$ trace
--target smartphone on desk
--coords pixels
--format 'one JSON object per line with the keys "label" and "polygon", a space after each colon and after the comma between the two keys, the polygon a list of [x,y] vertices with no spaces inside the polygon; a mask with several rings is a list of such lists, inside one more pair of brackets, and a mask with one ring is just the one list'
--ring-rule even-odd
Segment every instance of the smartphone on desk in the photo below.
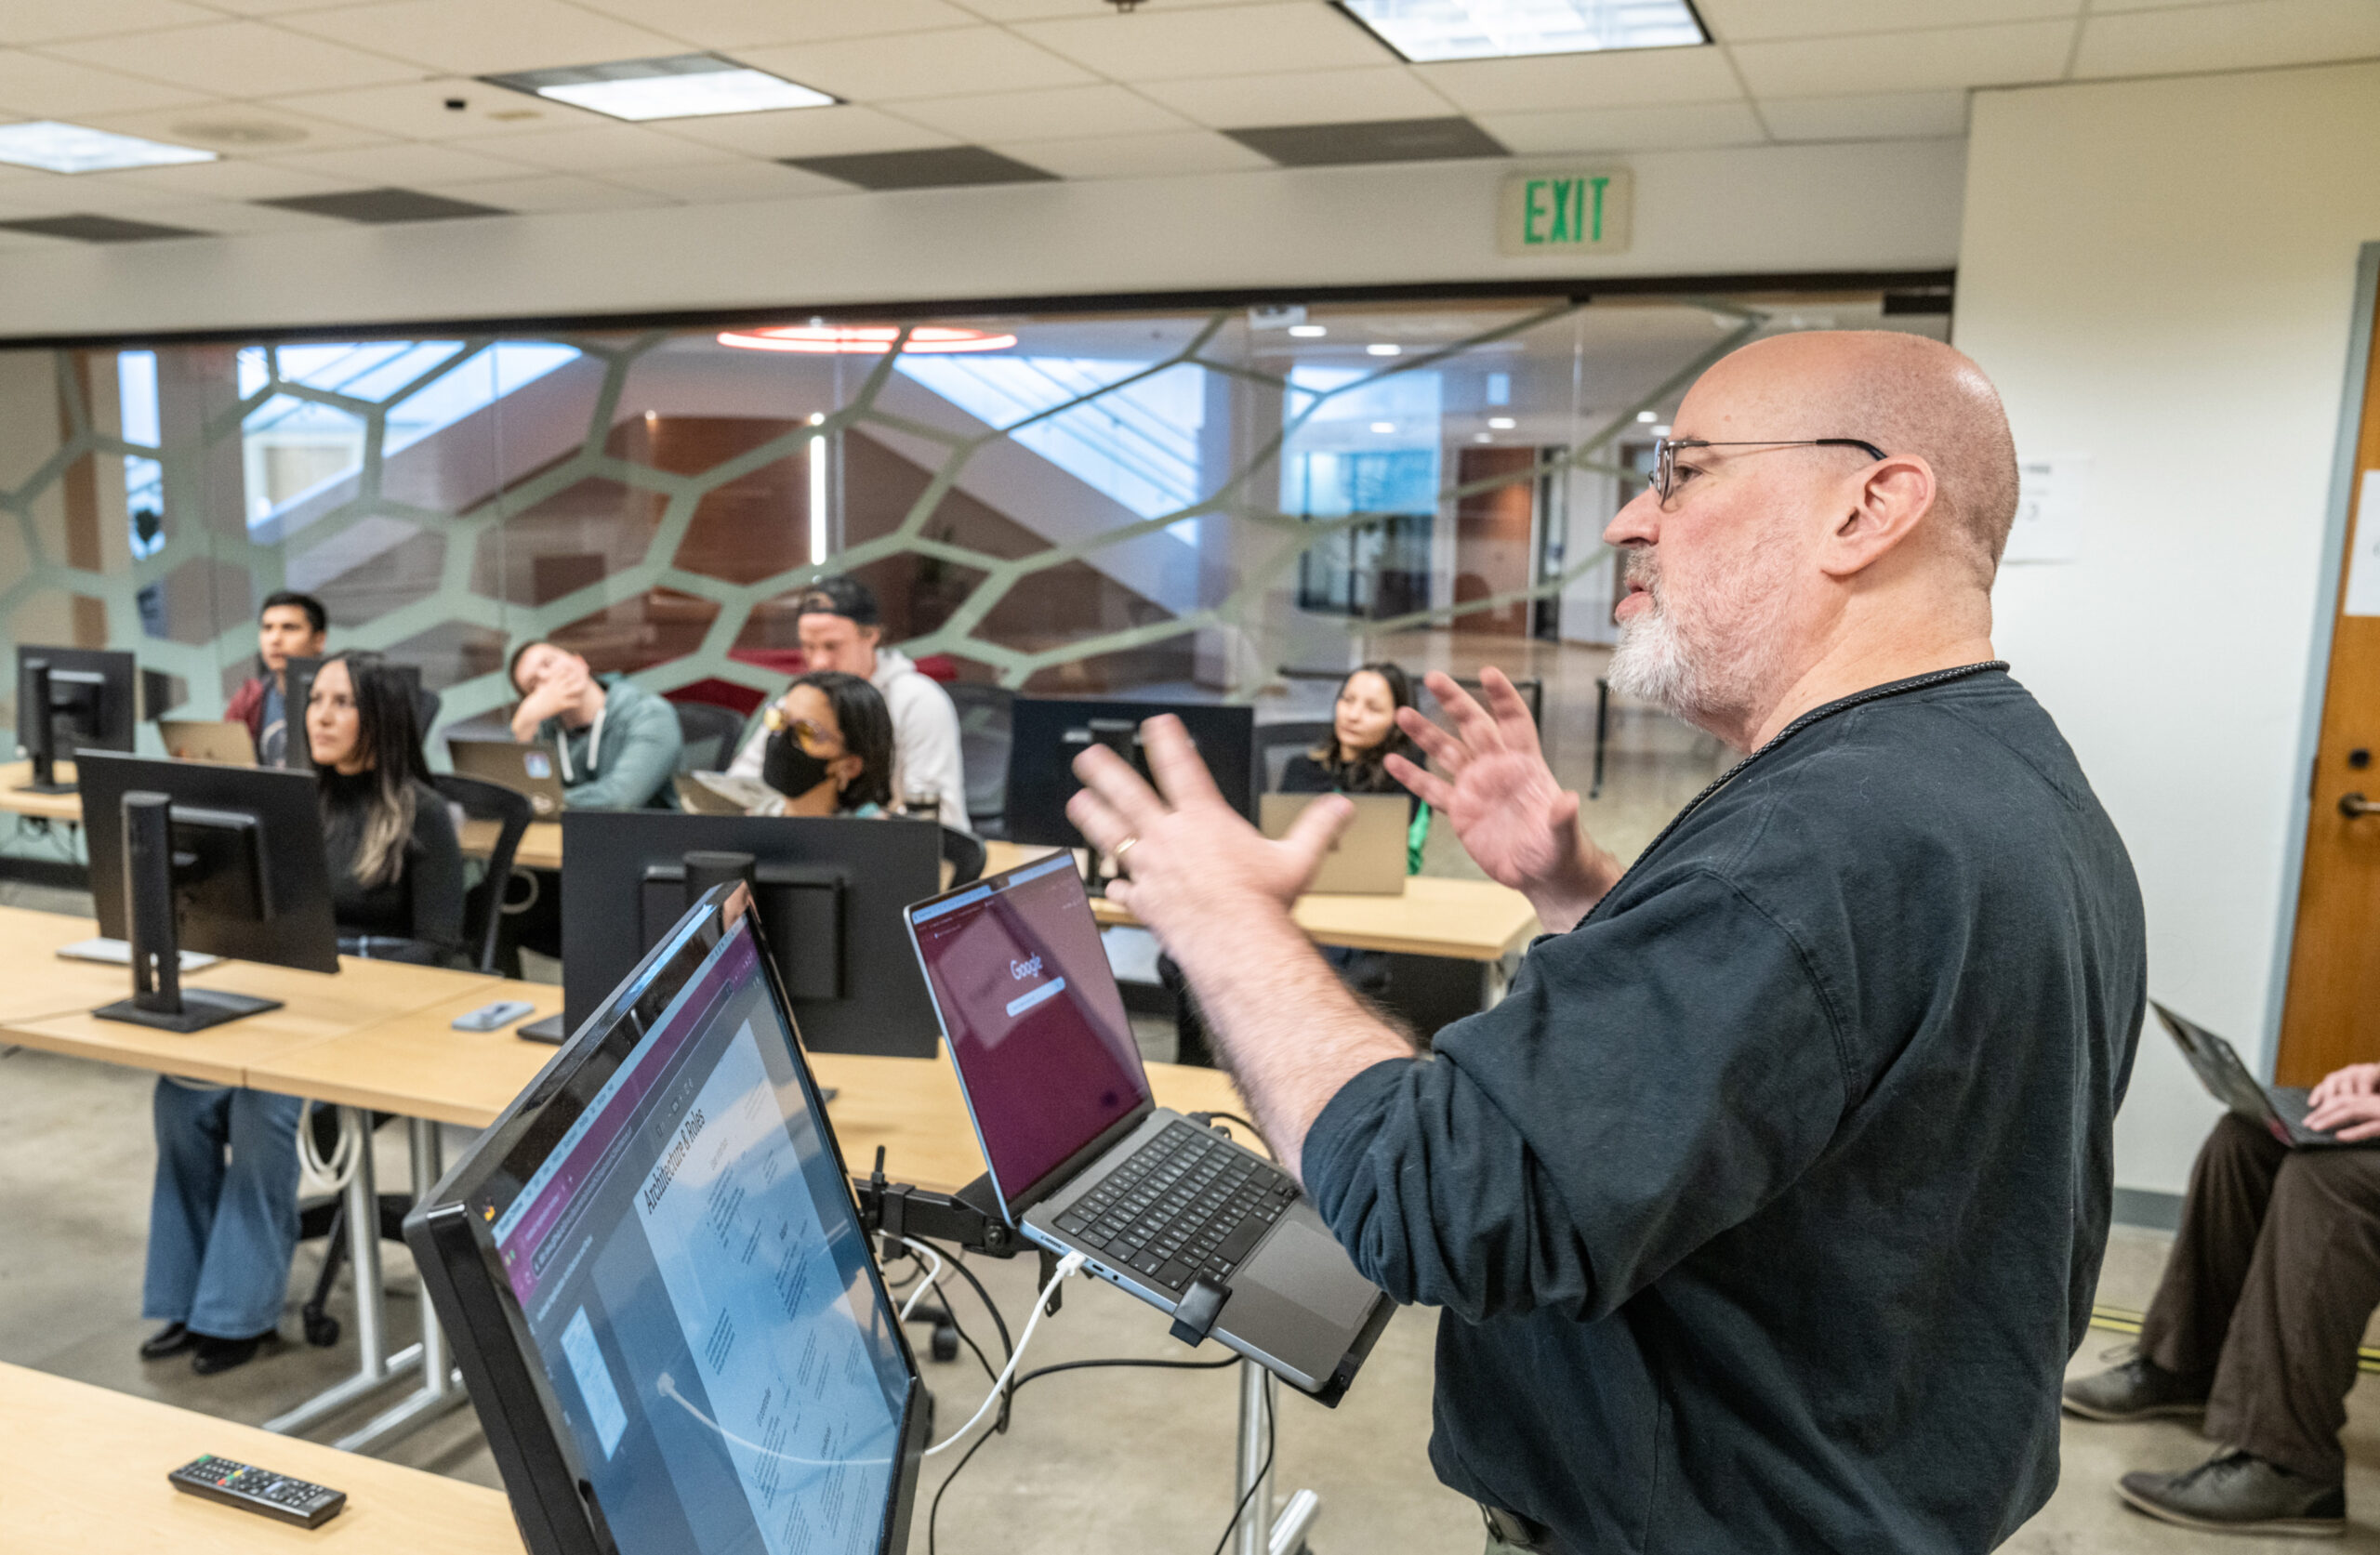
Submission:
{"label": "smartphone on desk", "polygon": [[514,1000],[502,1000],[484,1005],[455,1019],[451,1023],[453,1029],[473,1032],[487,1032],[498,1029],[531,1013],[536,1007],[530,1002]]}

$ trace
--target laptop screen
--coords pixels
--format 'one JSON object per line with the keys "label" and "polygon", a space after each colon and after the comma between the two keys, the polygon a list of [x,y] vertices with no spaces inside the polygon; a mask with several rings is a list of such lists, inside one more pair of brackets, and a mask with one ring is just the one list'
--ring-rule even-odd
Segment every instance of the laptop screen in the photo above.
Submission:
{"label": "laptop screen", "polygon": [[997,1188],[1012,1204],[1118,1121],[1151,1100],[1147,1079],[1084,889],[1070,855],[1061,854],[912,910],[910,926]]}

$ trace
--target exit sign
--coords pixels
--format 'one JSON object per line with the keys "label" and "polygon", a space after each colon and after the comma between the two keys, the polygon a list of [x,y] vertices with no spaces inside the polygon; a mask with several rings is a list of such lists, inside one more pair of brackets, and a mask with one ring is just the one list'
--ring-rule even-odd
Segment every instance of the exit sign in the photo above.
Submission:
{"label": "exit sign", "polygon": [[1629,243],[1632,178],[1626,169],[1514,173],[1502,183],[1498,226],[1500,247],[1506,255],[1522,256],[1624,251]]}

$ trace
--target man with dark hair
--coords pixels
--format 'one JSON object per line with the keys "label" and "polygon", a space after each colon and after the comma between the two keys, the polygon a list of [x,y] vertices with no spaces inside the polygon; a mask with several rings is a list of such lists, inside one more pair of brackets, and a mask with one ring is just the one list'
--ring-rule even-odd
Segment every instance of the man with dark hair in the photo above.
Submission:
{"label": "man with dark hair", "polygon": [[[943,825],[970,831],[958,718],[949,695],[902,652],[881,646],[881,619],[877,598],[865,583],[845,574],[817,579],[804,591],[797,627],[807,670],[844,672],[869,680],[884,699],[895,728],[892,792],[896,803],[930,790],[934,795]],[[765,727],[757,730],[728,769],[732,775],[760,778],[768,733]]]}
{"label": "man with dark hair", "polygon": [[258,612],[259,673],[243,683],[226,708],[225,719],[245,723],[254,742],[260,765],[286,767],[291,720],[286,702],[286,665],[291,657],[311,658],[322,656],[326,643],[327,613],[320,600],[307,593],[283,589],[268,595]]}
{"label": "man with dark hair", "polygon": [[1647,486],[1605,531],[1629,557],[1612,680],[1746,754],[1626,867],[1586,837],[1511,682],[1488,668],[1484,708],[1441,674],[1428,682],[1455,729],[1398,712],[1432,768],[1390,757],[1394,775],[1438,810],[1487,875],[1528,895],[1544,927],[1498,1005],[1441,1030],[1427,1059],[1346,991],[1289,916],[1351,806],[1326,796],[1283,841],[1267,841],[1226,807],[1177,719],[1144,726],[1157,793],[1104,746],[1080,755],[1070,817],[1126,874],[1109,897],[1148,925],[1180,965],[1268,1143],[1364,1272],[1398,1299],[1441,1306],[1432,1460],[1441,1478],[1483,1504],[1492,1549],[1978,1554],[2007,1540],[2057,1483],[2061,1375],[2086,1329],[2112,1201],[2112,1129],[2146,1003],[2143,906],[2124,847],[2049,716],[1993,655],[1990,584],[2016,508],[2016,459],[2001,402],[1976,364],[1941,343],[1905,334],[1808,332],[1760,341],[1720,361],[1686,393]]}
{"label": "man with dark hair", "polygon": [[522,698],[509,718],[515,740],[552,744],[560,762],[564,802],[575,808],[606,809],[676,808],[671,783],[682,747],[682,733],[669,703],[618,674],[593,676],[584,657],[547,640],[533,639],[517,646],[508,661],[508,677]]}

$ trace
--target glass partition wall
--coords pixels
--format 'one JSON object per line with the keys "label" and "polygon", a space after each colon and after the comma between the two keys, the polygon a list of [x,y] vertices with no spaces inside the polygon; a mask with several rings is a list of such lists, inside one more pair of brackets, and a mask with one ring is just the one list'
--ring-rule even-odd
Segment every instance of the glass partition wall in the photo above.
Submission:
{"label": "glass partition wall", "polygon": [[214,717],[253,665],[256,604],[275,587],[304,588],[327,602],[335,645],[372,647],[420,667],[448,725],[489,718],[512,700],[501,670],[509,643],[545,635],[662,692],[748,709],[783,684],[796,656],[793,600],[820,573],[856,573],[884,602],[888,639],[943,676],[1036,691],[1258,699],[1265,717],[1322,717],[1335,673],[1372,656],[1467,671],[1487,661],[1545,675],[1563,761],[1584,762],[1613,601],[1614,562],[1599,539],[1687,383],[1714,358],[1765,331],[1892,326],[1942,335],[1946,318],[1884,314],[1878,293],[1830,297],[1546,298],[944,318],[905,324],[816,321],[724,329],[0,350],[0,633],[9,640],[134,649],[151,672],[144,716]]}

